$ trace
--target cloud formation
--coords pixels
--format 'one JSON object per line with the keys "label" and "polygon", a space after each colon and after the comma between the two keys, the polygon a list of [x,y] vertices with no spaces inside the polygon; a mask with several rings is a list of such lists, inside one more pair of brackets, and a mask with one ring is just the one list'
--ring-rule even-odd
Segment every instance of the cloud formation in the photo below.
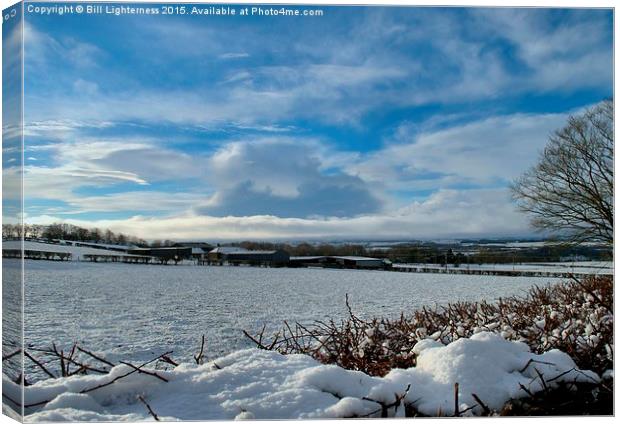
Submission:
{"label": "cloud formation", "polygon": [[[524,218],[516,213],[508,197],[507,184],[535,162],[550,133],[563,125],[569,114],[612,93],[612,13],[608,10],[409,8],[334,8],[322,19],[255,21],[236,26],[225,20],[182,19],[120,19],[89,15],[88,25],[57,26],[50,20],[31,15],[26,28],[26,158],[24,173],[27,214],[32,222],[66,220],[86,226],[108,227],[149,238],[392,238],[465,237],[530,234]],[[17,151],[6,150],[5,176],[18,182]],[[18,126],[6,131],[18,136]]]}
{"label": "cloud formation", "polygon": [[[29,109],[33,120],[48,120],[51,112],[87,120],[133,120],[198,125],[238,122],[260,124],[312,118],[333,125],[364,126],[364,118],[382,108],[417,107],[432,104],[466,104],[473,101],[489,101],[558,90],[567,94],[586,89],[608,90],[612,81],[611,26],[607,11],[585,10],[556,11],[549,9],[405,9],[375,10],[351,14],[335,9],[322,21],[301,21],[289,37],[281,38],[279,29],[259,25],[227,27],[215,22],[210,27],[189,20],[161,23],[135,21],[136,29],[120,28],[107,43],[83,33],[85,40],[43,32],[33,21],[26,29],[29,73],[35,81],[49,74],[59,74],[53,85],[37,85],[37,95],[29,96]],[[115,36],[122,37],[122,43],[141,53],[140,62],[115,63],[94,81],[92,73],[114,59]],[[198,71],[205,78],[178,79],[184,71]],[[150,37],[135,37],[139,33]]]}
{"label": "cloud formation", "polygon": [[[63,219],[64,222],[90,227],[109,228],[147,238],[199,239],[207,237],[212,240],[277,239],[297,240],[306,239],[382,239],[386,240],[456,238],[495,236],[521,236],[529,234],[525,218],[516,212],[504,190],[476,190],[465,193],[453,190],[442,190],[422,202],[416,202],[398,211],[387,214],[374,214],[351,218],[327,218],[319,219],[297,218],[285,218],[269,215],[258,215],[247,217],[216,217],[192,214],[164,217],[135,216],[127,219],[86,221],[77,219]],[[44,224],[57,221],[57,216],[29,216],[29,222]]]}
{"label": "cloud formation", "polygon": [[218,216],[245,216],[269,214],[282,217],[330,216],[341,217],[377,212],[381,209],[381,204],[363,180],[340,172],[330,173],[324,172],[326,151],[326,147],[317,141],[281,137],[230,143],[214,153],[206,165],[209,170],[208,180],[217,190],[209,205],[199,210],[200,213]]}
{"label": "cloud formation", "polygon": [[382,149],[368,155],[361,161],[348,166],[348,171],[367,181],[379,181],[396,190],[419,190],[465,186],[505,185],[532,165],[538,157],[552,132],[565,124],[568,113],[530,115],[520,114],[497,116],[429,132],[417,132],[416,128],[406,124],[398,129],[392,142]]}

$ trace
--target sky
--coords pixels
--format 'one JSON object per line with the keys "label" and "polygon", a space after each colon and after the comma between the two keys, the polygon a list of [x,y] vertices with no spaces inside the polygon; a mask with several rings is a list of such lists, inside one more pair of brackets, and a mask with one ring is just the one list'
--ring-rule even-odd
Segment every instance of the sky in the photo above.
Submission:
{"label": "sky", "polygon": [[[258,16],[149,15],[25,14],[24,161],[25,220],[30,223],[68,222],[86,227],[108,228],[148,239],[219,240],[274,239],[427,239],[535,236],[526,217],[516,210],[508,187],[512,181],[536,162],[551,133],[564,125],[568,117],[613,95],[612,11],[603,9],[559,9],[355,7],[321,7],[324,16]],[[9,180],[19,173],[19,163],[5,154],[4,174]]]}

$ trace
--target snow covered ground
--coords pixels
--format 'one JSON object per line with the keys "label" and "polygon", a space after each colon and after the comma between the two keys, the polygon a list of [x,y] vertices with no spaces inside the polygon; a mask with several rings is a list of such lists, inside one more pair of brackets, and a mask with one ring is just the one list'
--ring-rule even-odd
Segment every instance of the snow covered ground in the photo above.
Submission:
{"label": "snow covered ground", "polygon": [[[97,390],[89,390],[132,371],[127,365],[118,365],[107,375],[78,376],[42,381],[25,388],[25,404],[44,403],[27,409],[26,421],[89,421],[152,420],[146,404],[163,420],[336,418],[359,416],[380,417],[382,404],[389,405],[388,416],[404,416],[404,404],[395,405],[396,395],[425,415],[454,415],[454,384],[459,382],[459,411],[469,410],[465,415],[480,414],[482,409],[473,398],[472,392],[491,409],[499,410],[506,401],[528,396],[520,384],[532,393],[542,391],[545,384],[552,388],[562,382],[599,382],[599,376],[592,372],[579,370],[567,354],[556,350],[539,355],[531,353],[525,344],[505,340],[495,333],[479,333],[469,338],[463,338],[444,346],[430,339],[420,341],[411,350],[419,355],[417,367],[408,369],[395,369],[382,378],[369,376],[360,372],[345,370],[333,365],[322,365],[305,355],[284,356],[277,353],[255,349],[240,350],[204,365],[182,364],[172,369],[155,371],[168,382],[151,375],[133,373]],[[3,379],[3,392],[13,399],[20,399],[19,387],[7,379]]]}
{"label": "snow covered ground", "polygon": [[[115,359],[123,359],[139,362],[148,359],[158,351],[174,350],[178,360],[189,360],[199,347],[201,334],[207,335],[206,352],[209,359],[254,345],[241,334],[243,329],[255,334],[266,324],[266,334],[272,334],[281,328],[283,321],[309,323],[317,319],[333,319],[337,321],[348,316],[344,298],[347,293],[356,314],[368,318],[376,316],[397,317],[401,312],[410,313],[420,307],[460,300],[495,300],[500,297],[523,293],[533,285],[555,280],[509,277],[398,273],[394,272],[312,269],[175,266],[159,266],[78,262],[29,261],[26,268],[25,281],[25,338],[27,347],[48,348],[53,341],[61,348],[69,349],[74,342]],[[19,260],[4,259],[5,266],[19,266]],[[29,373],[42,374],[31,363]]]}
{"label": "snow covered ground", "polygon": [[[73,262],[83,260],[83,256],[88,254],[101,255],[112,255],[116,256],[120,255],[127,256],[134,256],[121,252],[103,249],[84,247],[79,247],[64,245],[27,241],[24,241],[24,250],[31,250],[47,252],[52,252],[71,253]],[[2,245],[4,249],[20,249],[20,241],[3,241]]]}
{"label": "snow covered ground", "polygon": [[[613,275],[613,262],[599,261],[585,262],[581,261],[579,262],[558,262],[536,263],[510,264],[468,264],[466,263],[460,264],[458,269],[512,271],[551,272],[561,272],[579,274]],[[394,264],[393,267],[418,267],[443,269],[446,265],[436,264],[427,264],[414,263],[410,264]],[[455,268],[454,264],[449,264],[447,268]]]}

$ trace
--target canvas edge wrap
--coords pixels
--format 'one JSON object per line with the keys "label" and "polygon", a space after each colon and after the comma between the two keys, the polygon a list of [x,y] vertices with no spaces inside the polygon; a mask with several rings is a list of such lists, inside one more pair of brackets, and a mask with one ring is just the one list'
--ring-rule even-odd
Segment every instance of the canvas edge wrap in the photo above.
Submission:
{"label": "canvas edge wrap", "polygon": [[2,53],[3,61],[3,122],[2,133],[3,173],[2,188],[3,224],[11,224],[16,229],[13,237],[19,240],[21,246],[18,252],[9,252],[3,249],[2,276],[3,326],[2,336],[3,346],[3,379],[2,414],[22,422],[24,417],[23,402],[24,373],[23,334],[24,291],[23,280],[24,274],[23,251],[23,155],[24,151],[23,112],[23,78],[24,32],[23,2],[19,2],[4,9],[2,13],[3,25],[2,29],[3,37]]}

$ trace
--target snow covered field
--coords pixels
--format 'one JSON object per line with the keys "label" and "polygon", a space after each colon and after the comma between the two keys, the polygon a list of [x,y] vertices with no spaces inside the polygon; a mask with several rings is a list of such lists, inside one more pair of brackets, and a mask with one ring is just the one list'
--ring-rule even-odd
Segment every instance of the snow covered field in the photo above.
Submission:
{"label": "snow covered field", "polygon": [[[412,349],[419,355],[416,368],[393,370],[383,378],[369,376],[358,371],[345,370],[334,365],[322,365],[305,355],[281,355],[277,353],[255,349],[241,350],[203,365],[182,364],[172,369],[155,371],[159,377],[133,372],[127,365],[118,365],[107,375],[78,376],[47,380],[25,388],[25,404],[43,404],[28,409],[27,422],[152,420],[146,405],[162,420],[259,419],[338,418],[357,416],[380,417],[383,403],[388,416],[405,416],[404,403],[427,415],[455,415],[454,384],[459,383],[458,409],[468,415],[482,414],[483,409],[473,397],[472,392],[491,410],[499,410],[506,401],[542,391],[546,387],[552,388],[563,382],[599,382],[599,376],[592,372],[579,370],[565,353],[555,350],[540,355],[532,354],[524,343],[507,341],[493,333],[479,333],[469,338],[460,339],[446,346],[429,339],[418,342]],[[20,399],[19,387],[3,377],[3,392],[12,399]],[[131,373],[104,387],[95,388],[127,373]]]}
{"label": "snow covered field", "polygon": [[[551,272],[561,272],[579,274],[613,275],[613,262],[599,261],[593,261],[591,262],[559,262],[537,263],[509,264],[470,264],[464,263],[459,265],[458,269],[512,271]],[[394,264],[393,267],[406,267],[411,266],[427,268],[445,268],[445,266],[440,264],[417,264]],[[447,268],[455,268],[454,264],[449,264]]]}
{"label": "snow covered field", "polygon": [[[28,241],[24,241],[24,250],[31,250],[47,252],[52,252],[71,253],[73,262],[83,260],[83,255],[112,255],[135,256],[121,252],[103,249],[86,247],[80,247],[65,245],[54,244]],[[4,249],[20,249],[20,241],[3,241],[2,245]]]}
{"label": "snow covered field", "polygon": [[[528,287],[552,280],[527,278],[429,274],[406,274],[378,271],[310,269],[130,265],[69,262],[29,261],[26,271],[26,345],[32,347],[49,347],[53,341],[66,349],[75,341],[114,360],[120,359],[138,362],[172,349],[176,358],[189,361],[198,349],[202,333],[207,337],[206,354],[211,358],[253,345],[242,335],[242,330],[259,331],[266,324],[267,334],[280,328],[283,320],[309,322],[318,319],[338,319],[346,317],[345,294],[349,293],[352,306],[361,317],[396,316],[419,307],[459,300],[494,300],[501,296],[523,293]],[[18,260],[5,259],[5,266],[19,266]]]}

